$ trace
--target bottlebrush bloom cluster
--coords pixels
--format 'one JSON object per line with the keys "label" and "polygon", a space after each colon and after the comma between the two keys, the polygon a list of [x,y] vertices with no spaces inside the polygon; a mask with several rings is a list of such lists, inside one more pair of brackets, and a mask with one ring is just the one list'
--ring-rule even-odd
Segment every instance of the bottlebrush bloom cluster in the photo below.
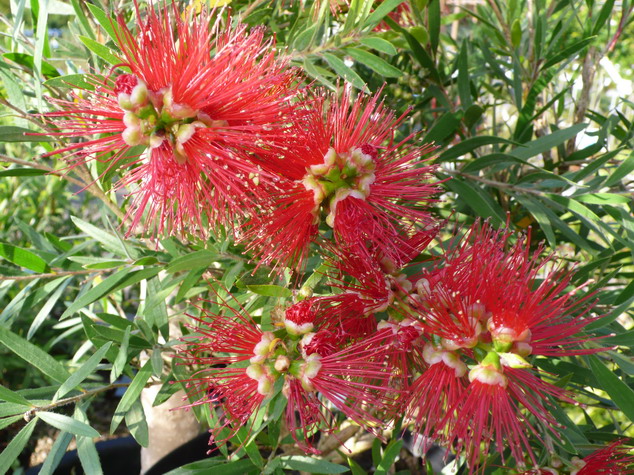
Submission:
{"label": "bottlebrush bloom cluster", "polygon": [[[257,185],[266,178],[251,156],[279,152],[289,110],[288,98],[293,94],[293,84],[296,74],[284,61],[275,58],[274,42],[264,39],[264,29],[256,28],[248,32],[245,25],[222,28],[209,11],[204,10],[198,15],[178,11],[176,2],[171,6],[141,11],[137,4],[136,17],[137,31],[130,31],[122,14],[114,26],[121,51],[121,63],[107,80],[92,77],[95,91],[84,91],[69,101],[55,101],[60,110],[45,115],[50,118],[62,118],[56,122],[59,137],[84,137],[85,141],[68,145],[52,153],[64,153],[73,165],[81,164],[92,158],[107,161],[107,169],[119,169],[122,175],[120,185],[133,190],[134,199],[128,214],[133,218],[129,233],[139,224],[153,223],[158,233],[181,233],[187,231],[202,235],[218,223],[231,227],[235,218],[253,213],[267,201],[263,189]],[[141,145],[145,150],[142,154],[131,149]]]}
{"label": "bottlebrush bloom cluster", "polygon": [[263,330],[243,309],[227,314],[210,314],[198,319],[199,325],[182,350],[182,362],[202,368],[187,381],[191,397],[199,399],[195,404],[222,408],[220,425],[212,429],[212,442],[221,442],[232,437],[260,409],[263,402],[279,393],[287,400],[285,421],[292,436],[306,452],[318,453],[309,440],[317,429],[328,432],[333,430],[333,409],[340,411],[358,424],[380,437],[380,428],[393,418],[398,406],[398,389],[387,384],[392,378],[389,367],[384,364],[392,349],[388,341],[392,336],[385,332],[378,332],[356,341],[318,324],[319,305],[311,301],[303,301],[288,307],[282,322],[268,331]]}
{"label": "bottlebrush bloom cluster", "polygon": [[421,226],[430,226],[433,221],[426,206],[440,189],[427,181],[435,167],[421,165],[421,158],[433,151],[435,147],[412,145],[413,134],[396,143],[394,136],[398,126],[405,118],[386,108],[380,98],[381,91],[371,96],[352,98],[351,89],[348,85],[340,97],[320,91],[299,103],[300,110],[284,154],[277,160],[267,160],[266,167],[278,176],[277,189],[273,194],[273,206],[249,222],[244,239],[249,248],[253,248],[263,264],[276,263],[287,265],[300,264],[307,253],[310,243],[320,239],[320,223],[332,229],[336,245],[364,251],[375,257],[381,255],[397,261],[408,246],[408,237]]}
{"label": "bottlebrush bloom cluster", "polygon": [[[526,462],[535,465],[537,461],[530,441],[557,437],[557,423],[549,411],[549,398],[554,397],[567,402],[573,402],[569,394],[549,381],[549,375],[537,370],[531,361],[536,357],[562,356],[595,352],[581,347],[588,338],[577,335],[593,319],[588,316],[587,298],[574,299],[575,290],[568,290],[571,274],[555,267],[548,270],[550,259],[539,260],[540,248],[534,253],[529,253],[527,237],[518,236],[515,244],[510,245],[511,234],[476,224],[455,250],[449,251],[440,264],[424,272],[416,282],[416,291],[409,303],[422,320],[425,341],[423,355],[427,368],[413,384],[409,399],[409,412],[418,431],[454,447],[458,453],[464,452],[472,471],[493,446],[505,463],[507,449],[520,467]],[[428,393],[427,387],[436,387],[441,395]]]}

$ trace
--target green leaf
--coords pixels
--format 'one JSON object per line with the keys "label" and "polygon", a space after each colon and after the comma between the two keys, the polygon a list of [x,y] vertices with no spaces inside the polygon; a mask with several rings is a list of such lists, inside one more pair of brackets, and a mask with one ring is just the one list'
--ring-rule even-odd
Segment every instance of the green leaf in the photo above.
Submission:
{"label": "green leaf", "polygon": [[631,421],[634,421],[634,391],[609,369],[604,365],[598,357],[592,355],[588,356],[591,368],[597,380],[601,386],[608,394],[612,400]]}
{"label": "green leaf", "polygon": [[316,26],[312,25],[301,32],[292,42],[292,46],[294,50],[303,51],[311,45],[316,30]]}
{"label": "green leaf", "polygon": [[360,43],[370,48],[384,53],[390,55],[395,55],[398,53],[396,49],[392,43],[384,39],[377,37],[365,37],[360,39]]}
{"label": "green leaf", "polygon": [[125,416],[126,425],[134,439],[143,447],[148,447],[149,443],[149,435],[148,426],[141,401],[137,399],[128,411]]}
{"label": "green leaf", "polygon": [[452,147],[443,152],[438,158],[436,162],[451,160],[455,159],[467,154],[480,147],[488,145],[501,144],[512,144],[513,142],[500,137],[481,135],[483,136],[472,137],[461,141]]}
{"label": "green leaf", "polygon": [[92,238],[103,244],[104,248],[122,257],[127,257],[128,255],[133,258],[138,258],[138,251],[125,246],[123,242],[116,236],[81,219],[71,215],[71,219],[78,228]]}
{"label": "green leaf", "polygon": [[379,4],[370,16],[366,20],[363,25],[363,29],[372,29],[389,13],[396,8],[406,0],[385,0]]}
{"label": "green leaf", "polygon": [[189,271],[195,269],[208,268],[214,261],[217,257],[217,253],[207,250],[199,250],[183,256],[181,256],[171,261],[166,270],[169,273],[173,273],[183,271]]}
{"label": "green leaf", "polygon": [[121,345],[119,351],[115,360],[112,367],[110,378],[111,383],[115,381],[122,373],[128,360],[128,348],[131,330],[130,325],[125,330]]}
{"label": "green leaf", "polygon": [[478,216],[483,217],[492,217],[494,226],[498,226],[504,223],[506,219],[503,212],[499,206],[490,199],[482,189],[476,185],[473,185],[457,178],[446,181],[446,186],[459,195],[468,206],[473,209]]}
{"label": "green leaf", "polygon": [[27,340],[30,340],[41,325],[49,316],[53,308],[61,296],[72,280],[72,278],[68,278],[58,287],[57,287],[39,311],[33,320],[27,334]]}
{"label": "green leaf", "polygon": [[[42,133],[26,128],[14,126],[0,126],[0,142],[49,142],[54,140],[54,138],[44,135],[38,135]],[[14,175],[8,174],[5,176],[21,176],[19,175]],[[37,135],[24,135],[26,134],[39,134]],[[40,174],[46,173],[44,170]],[[24,168],[20,170],[29,170]],[[6,173],[11,170],[5,170]],[[0,163],[2,160],[0,157]]]}
{"label": "green leaf", "polygon": [[165,475],[206,475],[210,474],[217,475],[235,475],[260,474],[263,472],[259,469],[256,469],[252,462],[248,458],[225,463],[225,459],[215,458],[192,463],[170,471]]}
{"label": "green leaf", "polygon": [[35,427],[38,418],[35,418],[24,426],[17,435],[13,437],[2,453],[0,453],[0,473],[4,474],[9,471],[13,463],[20,454],[26,445]]}
{"label": "green leaf", "polygon": [[95,85],[99,80],[103,81],[105,79],[101,76],[95,76],[87,74],[68,74],[70,75],[59,76],[45,81],[44,84],[49,87],[64,88],[79,88],[89,90],[91,91],[95,89]]}
{"label": "green leaf", "polygon": [[19,404],[29,407],[32,406],[30,402],[20,394],[9,389],[1,385],[0,386],[0,400],[12,403]]}
{"label": "green leaf", "polygon": [[347,467],[314,457],[299,455],[286,455],[275,458],[280,461],[280,467],[286,469],[304,471],[311,473],[326,474],[333,474],[344,473],[348,471]]}
{"label": "green leaf", "polygon": [[430,40],[430,44],[433,54],[435,55],[437,51],[439,43],[441,23],[440,0],[430,0],[427,8]]}
{"label": "green leaf", "polygon": [[402,76],[402,72],[397,68],[386,62],[386,61],[375,55],[366,51],[356,48],[346,48],[345,51],[354,59],[360,63],[363,64],[377,73],[384,77],[395,78]]}
{"label": "green leaf", "polygon": [[518,147],[509,152],[512,155],[518,158],[525,160],[534,156],[552,149],[573,138],[587,127],[587,124],[581,123],[562,130],[557,130],[548,135],[539,138],[530,142],[525,143],[523,147]]}
{"label": "green leaf", "polygon": [[588,193],[586,194],[578,195],[574,197],[577,201],[592,204],[604,205],[607,204],[626,204],[631,202],[631,198],[629,196],[621,195],[610,193]]}
{"label": "green leaf", "polygon": [[323,53],[323,57],[333,70],[340,76],[357,88],[368,93],[368,89],[365,83],[358,74],[347,66],[345,64],[340,58],[330,53]]}
{"label": "green leaf", "polygon": [[141,393],[152,373],[152,368],[151,361],[148,360],[135,376],[119,403],[112,418],[110,429],[112,435],[118,426],[123,419],[125,415],[139,397]]}
{"label": "green leaf", "polygon": [[65,396],[69,392],[80,385],[89,375],[93,373],[112,345],[112,342],[108,342],[98,349],[77,371],[76,371],[62,384],[53,397],[53,402]]}
{"label": "green leaf", "polygon": [[602,186],[609,187],[617,184],[624,178],[630,174],[634,169],[634,153],[632,153],[627,159],[623,161],[609,177]]}
{"label": "green leaf", "polygon": [[[28,54],[13,52],[3,54],[3,57],[12,61],[31,70],[35,70],[34,57]],[[60,76],[60,75],[56,68],[50,64],[46,62],[42,61],[41,65],[42,69],[42,73],[44,77],[52,78]]]}
{"label": "green leaf", "polygon": [[427,132],[422,141],[424,143],[441,143],[446,139],[453,136],[460,125],[461,117],[458,113],[447,112],[441,116]]}
{"label": "green leaf", "polygon": [[41,371],[44,375],[60,383],[66,380],[70,375],[60,363],[43,350],[5,328],[0,326],[0,342],[4,344],[7,348]]}
{"label": "green leaf", "polygon": [[465,112],[472,103],[470,83],[469,65],[468,58],[468,48],[466,40],[463,41],[457,61],[458,71],[458,92],[462,108]]}
{"label": "green leaf", "polygon": [[516,18],[513,22],[511,26],[511,39],[512,47],[516,49],[521,43],[522,35],[521,22]]}
{"label": "green leaf", "polygon": [[23,420],[24,416],[22,412],[20,414],[13,416],[0,418],[0,430],[5,428],[20,420]]}
{"label": "green leaf", "polygon": [[62,315],[59,319],[64,319],[104,296],[126,287],[133,285],[139,282],[153,277],[159,273],[161,269],[157,267],[153,267],[135,271],[131,271],[129,268],[125,268],[110,276],[91,289],[76,300]]}
{"label": "green leaf", "polygon": [[36,413],[37,416],[50,425],[59,429],[76,435],[88,437],[99,437],[100,433],[87,424],[79,421],[68,416],[57,413],[41,411]]}
{"label": "green leaf", "polygon": [[547,58],[547,60],[542,67],[542,71],[544,71],[558,63],[565,60],[570,59],[570,60],[574,59],[574,55],[595,40],[596,36],[592,36],[578,41],[573,44],[562,50],[557,50],[559,52]]}
{"label": "green leaf", "polygon": [[383,475],[387,474],[400,452],[403,442],[402,440],[392,440],[387,446],[384,452],[381,462],[377,467],[375,471],[375,475]]}
{"label": "green leaf", "polygon": [[23,177],[34,176],[40,176],[44,175],[48,173],[47,171],[34,168],[25,168],[15,167],[17,168],[12,168],[0,171],[0,177],[13,176],[19,176]]}
{"label": "green leaf", "polygon": [[[103,474],[98,454],[94,443],[91,437],[78,436],[76,437],[77,451],[84,473],[94,475],[101,475]],[[84,402],[76,405],[73,417],[77,420],[81,422],[87,423],[88,421],[85,410],[90,403],[90,401],[84,401]]]}
{"label": "green leaf", "polygon": [[111,49],[90,38],[80,35],[79,38],[82,43],[91,51],[111,65],[116,65],[122,63],[122,59],[117,56],[113,53]]}
{"label": "green leaf", "polygon": [[598,35],[601,31],[604,25],[612,15],[612,11],[615,1],[613,0],[606,0],[603,4],[594,24],[592,31],[592,35]]}
{"label": "green leaf", "polygon": [[88,20],[88,19],[81,6],[84,2],[80,3],[80,0],[70,0],[76,15],[76,20],[78,21],[80,29],[83,33],[88,35],[90,38],[94,39],[95,37],[93,30]]}
{"label": "green leaf", "polygon": [[87,3],[86,5],[93,15],[99,24],[105,31],[109,37],[116,41],[117,41],[117,36],[115,32],[115,24],[112,18],[107,15],[104,11],[93,4]]}
{"label": "green leaf", "polygon": [[66,450],[72,439],[73,435],[67,432],[60,432],[55,441],[51,449],[47,455],[42,467],[38,473],[38,475],[53,475],[55,470],[61,461],[65,454]]}
{"label": "green leaf", "polygon": [[261,285],[246,285],[247,289],[256,294],[271,297],[288,298],[292,297],[292,291],[289,289],[280,286],[267,284]]}
{"label": "green leaf", "polygon": [[537,222],[544,233],[549,243],[552,247],[556,246],[557,242],[549,217],[542,203],[537,200],[534,200],[526,196],[517,194],[514,198],[526,208]]}

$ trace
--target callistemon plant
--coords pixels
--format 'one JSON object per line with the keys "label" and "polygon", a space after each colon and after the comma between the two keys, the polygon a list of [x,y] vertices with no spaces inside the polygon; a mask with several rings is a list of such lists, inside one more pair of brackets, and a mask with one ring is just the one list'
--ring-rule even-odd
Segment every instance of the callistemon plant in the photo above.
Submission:
{"label": "callistemon plant", "polygon": [[[61,431],[55,450],[64,450],[74,433],[82,462],[94,454],[83,402],[102,391],[129,386],[112,418],[112,432],[125,417],[133,436],[152,446],[143,414],[156,410],[146,402],[155,382],[162,382],[154,406],[170,399],[174,418],[194,415],[211,434],[211,457],[193,471],[279,474],[286,469],[342,474],[344,457],[355,474],[363,472],[353,455],[372,444],[372,462],[363,468],[386,474],[399,455],[413,473],[424,473],[423,465],[400,451],[410,433],[424,451],[438,445],[463,473],[578,475],[634,473],[623,413],[632,418],[631,361],[620,353],[607,353],[628,376],[618,379],[596,354],[627,341],[626,322],[617,318],[634,300],[632,285],[587,289],[592,276],[614,271],[603,282],[623,284],[632,266],[616,271],[632,242],[631,209],[623,177],[632,171],[632,157],[612,171],[631,138],[631,123],[614,124],[626,114],[586,113],[585,83],[571,127],[559,109],[550,129],[531,123],[549,110],[536,101],[561,88],[545,80],[570,67],[566,52],[588,50],[585,72],[614,2],[603,2],[591,35],[564,49],[564,33],[543,36],[551,17],[537,17],[544,6],[536,1],[528,26],[521,17],[490,40],[511,37],[512,60],[495,65],[486,41],[473,43],[440,34],[441,2],[339,1],[331,12],[325,3],[261,1],[111,2],[134,7],[111,15],[92,2],[71,2],[78,17],[86,5],[110,39],[105,46],[86,36],[81,40],[96,56],[85,64],[90,73],[50,79],[51,111],[27,117],[42,128],[30,131],[29,139],[54,138],[42,157],[61,159],[61,166],[34,168],[65,176],[117,214],[126,236],[111,234],[73,216],[81,232],[90,236],[40,234],[37,219],[15,222],[33,242],[33,250],[0,242],[0,264],[22,264],[26,270],[0,278],[0,302],[15,290],[11,281],[31,281],[0,314],[0,343],[51,377],[57,385],[46,402],[24,398],[47,397],[49,387],[15,392],[0,386],[0,427],[26,420],[30,431],[41,418]],[[64,365],[58,360],[59,336],[43,351],[30,342],[69,288],[74,298],[52,329],[88,336]],[[45,75],[48,46],[41,28],[46,2],[30,1],[37,36],[33,55],[17,52],[3,57]],[[589,115],[600,124],[599,142],[577,151],[574,138]],[[503,138],[494,111],[505,93],[497,84],[512,86],[516,103],[504,110],[505,126],[518,128]],[[48,298],[23,339],[12,332],[32,300]],[[542,231],[553,247],[563,236],[579,247],[564,260],[535,242]],[[573,168],[607,144],[614,129],[620,146],[580,170]],[[496,6],[485,21],[487,29],[511,16],[498,11],[504,2],[483,2]],[[14,98],[19,88],[4,67],[0,72],[4,92]],[[548,14],[558,19],[566,14],[565,2],[554,2]],[[92,390],[104,369],[111,369],[109,385]],[[53,409],[77,403],[73,421]],[[632,7],[624,2],[617,32],[627,24]],[[523,49],[520,43],[533,34],[545,44]],[[502,76],[483,89],[480,79],[500,70]],[[0,176],[25,176],[34,170],[10,169]],[[525,71],[540,71],[527,86],[521,79]],[[12,454],[26,438],[22,435],[7,445]],[[156,239],[124,240],[142,232]],[[21,135],[1,125],[0,136]],[[618,309],[604,318],[600,314],[612,303]],[[0,473],[11,468],[1,452]],[[567,103],[560,94],[543,104]],[[82,254],[87,248],[103,251],[98,257]],[[590,227],[604,201],[607,211]],[[492,147],[494,154],[480,156],[480,147]],[[496,96],[478,97],[482,89],[495,91]],[[594,421],[592,411],[613,415]],[[554,205],[570,208],[559,218]],[[82,85],[73,94],[64,92],[74,83]],[[444,59],[461,44],[454,61]],[[18,41],[17,29],[3,43]],[[608,244],[587,241],[597,234]],[[270,19],[270,29],[255,24]]]}
{"label": "callistemon plant", "polygon": [[204,236],[219,223],[232,228],[234,218],[247,216],[266,203],[266,195],[259,183],[268,179],[252,158],[253,154],[265,155],[279,152],[282,136],[292,109],[289,102],[296,73],[275,57],[273,41],[264,39],[263,29],[247,30],[245,25],[223,27],[206,8],[198,15],[178,10],[175,4],[156,9],[136,10],[136,31],[129,29],[122,14],[114,26],[121,52],[119,69],[111,71],[105,78],[95,75],[90,78],[95,90],[86,90],[69,101],[53,101],[61,110],[46,114],[60,131],[54,134],[62,138],[82,137],[86,140],[68,145],[50,154],[64,154],[73,167],[94,159],[106,162],[105,172],[117,170],[121,173],[120,185],[128,188],[135,196],[127,213],[131,218],[128,235],[140,224],[158,234],[188,232]]}

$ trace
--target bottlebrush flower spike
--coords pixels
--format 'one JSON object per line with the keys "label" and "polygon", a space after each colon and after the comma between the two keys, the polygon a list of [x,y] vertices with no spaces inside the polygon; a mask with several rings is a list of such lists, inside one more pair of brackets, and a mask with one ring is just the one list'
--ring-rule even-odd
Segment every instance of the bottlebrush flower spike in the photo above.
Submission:
{"label": "bottlebrush flower spike", "polygon": [[430,145],[417,146],[409,144],[415,133],[398,142],[393,141],[396,129],[407,115],[397,116],[380,101],[381,91],[371,96],[352,97],[351,87],[346,86],[340,98],[321,92],[315,97],[305,100],[303,113],[298,115],[283,158],[266,160],[264,166],[281,177],[272,207],[268,213],[248,223],[244,240],[264,264],[276,263],[282,266],[301,265],[308,251],[308,245],[319,238],[320,224],[333,229],[335,241],[342,246],[360,245],[374,256],[384,256],[398,263],[404,249],[408,250],[408,239],[419,227],[431,224],[432,219],[424,206],[439,189],[428,181],[435,167],[421,165],[421,158],[435,149]]}
{"label": "bottlebrush flower spike", "polygon": [[621,444],[624,442],[619,440],[595,452],[581,460],[577,459],[573,459],[573,465],[579,470],[575,472],[571,472],[571,475],[591,475],[595,474],[616,475],[625,475],[634,473],[634,453],[631,447],[627,447]]}
{"label": "bottlebrush flower spike", "polygon": [[[548,375],[534,369],[528,358],[533,355],[543,356],[580,354],[596,352],[601,349],[586,349],[581,346],[590,338],[578,334],[593,318],[585,317],[589,311],[588,296],[574,300],[574,291],[567,291],[572,275],[561,268],[548,269],[550,258],[539,259],[541,248],[529,254],[527,238],[519,236],[515,244],[510,244],[511,233],[494,230],[477,222],[465,238],[438,263],[419,278],[415,284],[416,294],[408,302],[420,317],[428,344],[424,352],[425,360],[431,366],[414,383],[410,398],[409,415],[414,418],[416,428],[426,434],[432,434],[447,444],[457,443],[457,451],[465,451],[471,471],[476,471],[481,458],[488,455],[493,443],[500,454],[508,447],[520,467],[527,457],[534,466],[536,462],[528,437],[535,436],[539,441],[545,432],[555,436],[558,425],[548,409],[550,396],[573,403],[566,391],[548,382]],[[439,401],[430,402],[421,387],[432,380],[446,388]],[[446,416],[441,420],[436,414],[438,404],[445,405]],[[446,381],[454,369],[452,386]],[[465,364],[471,368],[467,375]]]}
{"label": "bottlebrush flower spike", "polygon": [[390,332],[377,332],[355,342],[350,342],[337,336],[327,329],[317,328],[312,303],[303,301],[287,309],[283,327],[273,332],[263,331],[243,309],[231,310],[233,315],[207,315],[197,320],[199,324],[195,334],[186,338],[181,354],[183,363],[199,367],[190,380],[184,381],[190,389],[189,398],[198,400],[190,405],[207,405],[222,408],[218,425],[212,429],[212,442],[221,443],[232,437],[259,410],[266,399],[276,396],[276,387],[288,399],[286,420],[292,435],[304,451],[315,453],[308,436],[317,428],[327,431],[334,430],[333,408],[339,410],[358,424],[379,436],[381,431],[393,418],[396,412],[400,390],[391,385],[393,368],[387,365],[392,348]]}
{"label": "bottlebrush flower spike", "polygon": [[[231,228],[233,218],[251,214],[265,201],[266,193],[259,184],[267,180],[267,175],[250,159],[253,153],[264,154],[278,152],[286,123],[285,114],[291,110],[287,100],[293,93],[291,85],[296,73],[286,68],[286,63],[275,59],[273,42],[264,40],[263,29],[257,28],[248,33],[245,25],[223,29],[210,11],[204,10],[196,17],[192,8],[185,14],[178,10],[177,3],[154,10],[153,6],[142,12],[135,0],[137,31],[133,32],[127,26],[123,15],[119,15],[115,30],[121,50],[121,67],[131,72],[119,74],[115,79],[102,80],[93,75],[94,91],[84,91],[69,101],[52,101],[62,110],[45,114],[49,118],[59,118],[57,136],[64,138],[83,138],[87,140],[68,145],[49,154],[64,154],[74,167],[93,158],[107,162],[107,170],[120,170],[122,177],[118,185],[130,189],[134,198],[128,214],[133,219],[129,234],[141,223],[157,232],[206,234],[206,229],[218,222]],[[142,146],[146,150],[140,154],[134,146]],[[147,210],[147,220],[142,219]]]}
{"label": "bottlebrush flower spike", "polygon": [[623,446],[624,440],[617,440],[611,444],[597,451],[582,459],[575,457],[566,465],[558,458],[552,461],[551,467],[543,467],[524,472],[520,475],[591,475],[599,474],[608,475],[626,475],[634,473],[634,454],[631,447]]}

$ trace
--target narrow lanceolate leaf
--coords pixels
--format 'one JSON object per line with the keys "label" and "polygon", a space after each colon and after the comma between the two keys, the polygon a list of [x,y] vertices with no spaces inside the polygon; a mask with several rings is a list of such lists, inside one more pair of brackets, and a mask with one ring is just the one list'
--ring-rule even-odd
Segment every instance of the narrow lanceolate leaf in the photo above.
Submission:
{"label": "narrow lanceolate leaf", "polygon": [[65,454],[67,448],[73,438],[73,434],[66,432],[60,432],[46,458],[38,475],[52,475]]}
{"label": "narrow lanceolate leaf", "polygon": [[0,142],[48,142],[54,140],[52,137],[36,135],[39,131],[16,126],[0,126]]}
{"label": "narrow lanceolate leaf", "polygon": [[166,269],[168,273],[173,273],[181,271],[189,271],[193,269],[206,268],[210,265],[217,256],[217,254],[208,250],[199,250],[183,256],[178,257],[171,262]]}
{"label": "narrow lanceolate leaf", "polygon": [[396,78],[402,76],[402,72],[397,68],[393,66],[381,58],[369,52],[356,48],[346,48],[346,52],[355,60],[371,69],[383,77]]}
{"label": "narrow lanceolate leaf", "polygon": [[365,28],[373,28],[390,12],[400,5],[405,0],[386,0],[381,2],[369,17],[368,17],[363,26]]}
{"label": "narrow lanceolate leaf", "polygon": [[148,447],[149,443],[149,433],[148,426],[142,404],[138,398],[128,411],[125,416],[126,425],[134,438],[141,446]]}
{"label": "narrow lanceolate leaf", "polygon": [[65,396],[69,392],[75,388],[85,380],[89,375],[93,373],[96,368],[104,357],[106,353],[112,345],[112,342],[107,342],[96,352],[74,373],[61,385],[54,396],[53,401],[55,401]]}
{"label": "narrow lanceolate leaf", "polygon": [[[76,439],[78,455],[84,472],[85,474],[103,475],[99,457],[94,443],[91,437],[77,436]],[[87,423],[88,421],[85,411],[91,401],[84,401],[84,402],[76,405],[73,417],[77,420],[81,422]]]}
{"label": "narrow lanceolate leaf", "polygon": [[4,401],[13,403],[17,404],[21,404],[26,406],[30,406],[32,404],[20,394],[9,389],[1,385],[0,386],[0,401]]}
{"label": "narrow lanceolate leaf", "polygon": [[61,414],[42,411],[37,413],[37,416],[50,425],[59,429],[79,436],[92,437],[99,437],[99,432],[90,426],[89,425],[67,416]]}
{"label": "narrow lanceolate leaf", "polygon": [[94,40],[90,38],[82,36],[79,36],[80,41],[91,51],[111,65],[119,64],[123,61],[111,51],[109,48]]}
{"label": "narrow lanceolate leaf", "polygon": [[348,471],[347,467],[313,457],[301,455],[285,455],[277,458],[280,462],[280,467],[293,470],[302,470],[310,473],[333,474],[344,473]]}
{"label": "narrow lanceolate leaf", "polygon": [[66,380],[70,375],[62,365],[50,355],[31,343],[7,329],[0,327],[0,342],[17,355],[41,371],[46,376],[60,383]]}
{"label": "narrow lanceolate leaf", "polygon": [[116,409],[111,422],[110,431],[113,434],[125,415],[139,397],[148,380],[152,373],[152,367],[151,362],[149,359],[135,376],[133,380],[123,396]]}
{"label": "narrow lanceolate leaf", "polygon": [[99,24],[113,40],[117,41],[117,36],[115,33],[115,24],[111,18],[102,10],[95,5],[88,2],[86,5],[93,15]]}
{"label": "narrow lanceolate leaf", "polygon": [[603,389],[606,391],[613,401],[630,420],[634,422],[634,391],[613,372],[606,367],[596,356],[592,355],[588,357],[589,359],[591,368],[597,380]]}
{"label": "narrow lanceolate leaf", "polygon": [[8,472],[16,458],[19,456],[31,436],[38,418],[34,418],[24,427],[20,431],[10,442],[6,447],[2,453],[0,453],[0,474],[4,474]]}
{"label": "narrow lanceolate leaf", "polygon": [[277,297],[288,298],[292,297],[292,291],[286,288],[280,286],[274,285],[264,284],[266,285],[246,285],[247,289],[256,294],[266,296],[273,297]]}
{"label": "narrow lanceolate leaf", "polygon": [[71,219],[78,228],[92,238],[103,244],[106,249],[113,252],[121,257],[125,257],[129,255],[133,258],[138,257],[138,252],[133,249],[126,248],[120,239],[116,236],[81,219],[71,215]]}
{"label": "narrow lanceolate leaf", "polygon": [[323,56],[326,61],[335,72],[357,88],[365,92],[368,92],[368,88],[362,78],[354,71],[345,64],[343,60],[332,54],[328,53],[324,53]]}
{"label": "narrow lanceolate leaf", "polygon": [[573,138],[588,126],[583,122],[582,124],[577,124],[565,129],[555,131],[548,135],[539,138],[530,142],[525,143],[523,147],[518,147],[511,151],[510,154],[518,158],[526,160],[527,159],[549,150]]}
{"label": "narrow lanceolate leaf", "polygon": [[360,39],[360,43],[370,48],[384,53],[390,55],[395,55],[398,53],[396,49],[392,43],[382,38],[376,37],[367,37]]}
{"label": "narrow lanceolate leaf", "polygon": [[28,250],[5,243],[0,243],[0,257],[1,257],[21,267],[40,273],[46,273],[50,271],[50,268],[46,262],[39,256]]}
{"label": "narrow lanceolate leaf", "polygon": [[112,275],[84,294],[79,298],[64,312],[60,318],[63,319],[69,316],[104,296],[105,295],[135,284],[141,281],[155,276],[161,270],[157,267],[154,267],[135,271],[125,268],[117,273]]}

